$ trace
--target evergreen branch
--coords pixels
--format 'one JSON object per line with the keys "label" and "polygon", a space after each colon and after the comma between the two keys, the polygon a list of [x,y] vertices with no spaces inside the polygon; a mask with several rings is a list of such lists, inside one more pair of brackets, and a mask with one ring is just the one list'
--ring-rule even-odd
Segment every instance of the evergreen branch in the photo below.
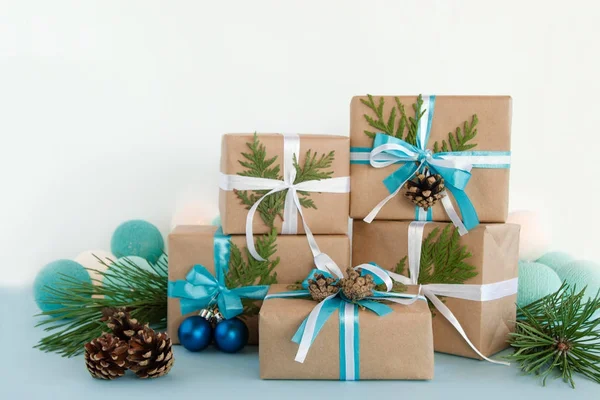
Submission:
{"label": "evergreen branch", "polygon": [[[99,336],[104,332],[110,331],[104,323],[100,321],[104,307],[127,307],[133,317],[141,321],[147,321],[161,331],[166,328],[167,297],[167,262],[162,258],[155,264],[150,264],[152,271],[141,269],[129,259],[123,258],[109,265],[103,260],[96,257],[107,269],[103,271],[97,271],[103,278],[84,282],[62,274],[56,287],[44,287],[46,291],[52,295],[52,304],[59,304],[60,308],[35,315],[44,318],[35,326],[44,326],[44,331],[52,333],[42,338],[35,347],[45,352],[55,352],[66,357],[74,356],[83,352],[84,344]],[[99,280],[103,285],[93,285]]]}
{"label": "evergreen branch", "polygon": [[[278,157],[267,158],[265,146],[260,142],[255,132],[252,142],[246,144],[251,152],[241,154],[248,161],[238,161],[246,170],[237,175],[267,178],[281,180],[279,165],[273,165]],[[294,183],[300,183],[305,181],[326,179],[332,177],[334,171],[327,171],[334,161],[335,151],[320,156],[308,149],[303,165],[299,164],[295,154],[293,160],[296,176]],[[261,202],[257,210],[263,221],[269,228],[273,228],[277,217],[283,219],[283,212],[287,189],[270,195]],[[248,191],[234,190],[238,198],[248,210],[269,191],[266,190]],[[298,192],[303,195],[299,198],[301,207],[318,209],[308,192]]]}
{"label": "evergreen branch", "polygon": [[508,358],[517,362],[526,374],[534,373],[541,376],[544,386],[548,377],[554,375],[560,377],[574,388],[573,374],[578,373],[600,384],[600,317],[594,317],[594,313],[600,309],[600,291],[592,298],[585,297],[585,289],[578,291],[564,282],[559,290],[525,307],[518,307],[518,312],[515,332],[510,334],[509,342],[516,351]]}
{"label": "evergreen branch", "polygon": [[[233,243],[231,243],[231,253],[228,273],[225,277],[225,283],[228,288],[232,288],[256,285],[269,285],[277,283],[277,275],[274,270],[280,262],[279,257],[271,260],[277,250],[276,240],[277,236],[276,230],[272,229],[270,233],[257,238],[256,243],[256,248],[259,255],[267,261],[259,261],[253,258],[247,248],[244,248],[244,256],[242,256],[242,251]],[[259,310],[255,300],[243,299],[244,315],[257,315]]]}
{"label": "evergreen branch", "polygon": [[473,114],[471,124],[467,121],[464,122],[462,132],[460,127],[457,127],[455,133],[449,132],[448,135],[448,142],[442,140],[441,148],[437,140],[434,144],[433,149],[433,153],[444,152],[467,151],[477,146],[475,143],[467,143],[474,139],[477,134],[477,129],[475,128],[478,122],[477,114]]}

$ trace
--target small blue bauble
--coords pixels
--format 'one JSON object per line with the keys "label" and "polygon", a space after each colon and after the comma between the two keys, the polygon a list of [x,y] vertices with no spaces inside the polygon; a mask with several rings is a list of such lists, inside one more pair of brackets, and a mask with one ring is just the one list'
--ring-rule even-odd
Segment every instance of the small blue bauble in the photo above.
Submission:
{"label": "small blue bauble", "polygon": [[572,287],[575,287],[578,292],[586,288],[585,293],[587,298],[595,297],[600,289],[600,264],[593,261],[585,260],[575,260],[561,266],[557,271],[558,275]]}
{"label": "small blue bauble", "polygon": [[248,329],[244,322],[237,318],[232,318],[234,319],[223,320],[216,325],[214,332],[214,337],[215,343],[218,349],[224,352],[231,353],[239,352],[247,343],[249,334]]}
{"label": "small blue bauble", "polygon": [[91,283],[91,279],[87,270],[80,264],[74,261],[66,259],[62,259],[50,263],[43,267],[37,275],[33,285],[35,300],[39,307],[43,311],[51,311],[61,308],[62,304],[54,304],[55,299],[54,295],[46,290],[45,287],[56,289],[60,289],[62,285],[62,275],[66,275],[82,282]]}
{"label": "small blue bauble", "polygon": [[218,215],[212,220],[211,225],[217,226],[221,226],[221,217],[222,216]]}
{"label": "small blue bauble", "polygon": [[178,335],[181,345],[189,351],[196,352],[203,350],[211,343],[213,335],[213,330],[211,324],[205,319],[197,315],[191,316],[183,320],[178,329]]}
{"label": "small blue bauble", "polygon": [[132,220],[123,223],[114,231],[111,241],[111,251],[116,257],[133,256],[138,256],[152,263],[156,263],[159,257],[163,254],[164,246],[164,241],[160,232],[156,227],[148,222],[141,220]]}

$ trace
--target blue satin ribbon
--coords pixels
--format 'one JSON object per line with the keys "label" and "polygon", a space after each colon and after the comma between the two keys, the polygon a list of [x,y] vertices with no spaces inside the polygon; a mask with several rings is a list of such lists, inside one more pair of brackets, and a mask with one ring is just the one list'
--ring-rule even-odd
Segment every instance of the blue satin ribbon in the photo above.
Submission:
{"label": "blue satin ribbon", "polygon": [[[330,317],[337,311],[339,319],[340,345],[340,380],[359,380],[360,351],[359,342],[359,306],[381,316],[385,316],[393,311],[391,307],[373,299],[384,300],[391,297],[402,298],[411,298],[415,296],[387,292],[373,291],[373,295],[366,299],[352,302],[340,291],[333,297],[323,300],[321,309],[317,317],[314,332],[310,342],[312,344]],[[315,274],[322,274],[326,277],[336,278],[326,271],[314,269],[302,283],[303,290],[276,293],[268,295],[266,299],[279,298],[294,298],[311,296],[308,290],[308,279],[313,279]],[[346,305],[352,305],[351,309],[352,315],[353,347],[351,351],[353,362],[353,374],[348,374],[347,353],[348,355],[346,332],[346,313],[349,312]],[[303,321],[292,338],[293,342],[299,344],[303,337],[308,319],[308,316]],[[376,275],[372,274],[376,283],[382,282]],[[363,276],[370,273],[366,271],[361,271]]]}
{"label": "blue satin ribbon", "polygon": [[230,250],[230,236],[224,235],[220,226],[215,233],[213,246],[214,252],[215,277],[203,265],[194,265],[186,276],[185,280],[169,281],[168,286],[168,296],[172,298],[179,298],[182,316],[217,304],[218,309],[225,319],[233,318],[243,313],[242,299],[263,300],[268,292],[269,285],[261,285],[242,287],[230,289],[225,286],[225,277],[229,268]]}
{"label": "blue satin ribbon", "polygon": [[[413,145],[395,137],[380,133],[376,134],[372,148],[352,147],[350,153],[370,153],[373,149],[386,144],[393,144],[403,147],[407,150],[418,154],[418,160],[407,156],[407,154],[397,150],[385,150],[382,154],[389,154],[398,157],[395,163],[404,163],[397,170],[384,179],[384,184],[389,193],[394,193],[403,183],[414,175],[420,166],[424,164],[434,173],[440,174],[444,178],[446,188],[452,193],[461,214],[464,226],[470,230],[479,224],[477,213],[472,203],[464,191],[471,176],[470,172],[459,169],[430,164],[429,159],[442,160],[446,156],[499,156],[510,155],[511,152],[482,151],[446,152],[433,154],[425,148],[429,140],[435,106],[435,96],[430,96],[427,131],[422,133],[420,123],[417,132],[417,146]],[[510,164],[474,164],[473,168],[510,168]],[[351,164],[371,164],[367,158],[358,160],[351,160]],[[426,215],[426,220],[432,221],[431,208]],[[416,205],[415,219],[419,221],[419,207]],[[424,141],[419,140],[424,134]]]}

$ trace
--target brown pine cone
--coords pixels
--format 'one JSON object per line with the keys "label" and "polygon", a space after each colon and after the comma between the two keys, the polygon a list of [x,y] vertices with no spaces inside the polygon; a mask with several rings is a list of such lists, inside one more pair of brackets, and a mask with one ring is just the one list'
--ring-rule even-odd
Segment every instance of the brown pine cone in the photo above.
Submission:
{"label": "brown pine cone", "polygon": [[158,333],[148,327],[144,327],[144,329],[140,330],[130,339],[129,343],[128,360],[130,364],[129,368],[136,373],[139,378],[156,378],[167,374],[171,368],[174,361],[171,340],[167,334],[163,332]]}
{"label": "brown pine cone", "polygon": [[351,301],[357,301],[367,297],[372,296],[375,285],[372,275],[368,274],[362,277],[360,273],[352,268],[347,268],[347,277],[341,280],[341,286],[343,294]]}
{"label": "brown pine cone", "polygon": [[123,376],[128,366],[127,356],[128,354],[128,345],[126,341],[120,339],[116,336],[108,333],[105,333],[100,337],[93,340],[85,345],[85,350],[84,357],[87,369],[94,378],[111,380]]}
{"label": "brown pine cone", "polygon": [[108,328],[112,330],[113,333],[121,339],[127,341],[140,330],[145,327],[132,317],[126,308],[117,308],[107,307],[102,310],[103,318],[102,316],[101,321],[105,321]]}
{"label": "brown pine cone", "polygon": [[416,180],[409,180],[406,184],[407,190],[405,193],[405,197],[412,201],[416,205],[425,209],[426,210],[434,205],[439,200],[445,196],[444,188],[445,190],[444,179],[438,174],[426,176],[428,171],[426,168],[424,172],[425,173],[416,175]]}
{"label": "brown pine cone", "polygon": [[312,297],[315,301],[320,302],[329,296],[335,294],[339,291],[339,287],[335,283],[335,279],[328,277],[327,278],[322,274],[315,274],[313,278],[308,280],[309,287],[308,289]]}

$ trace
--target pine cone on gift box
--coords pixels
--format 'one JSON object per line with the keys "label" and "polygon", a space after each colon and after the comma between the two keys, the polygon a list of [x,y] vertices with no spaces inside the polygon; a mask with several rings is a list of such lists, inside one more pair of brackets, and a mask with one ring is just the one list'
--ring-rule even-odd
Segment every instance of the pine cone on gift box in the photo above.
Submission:
{"label": "pine cone on gift box", "polygon": [[324,300],[328,296],[335,294],[339,291],[339,287],[335,283],[335,279],[330,277],[326,277],[322,274],[316,273],[313,278],[308,280],[309,287],[308,289],[313,300],[320,302]]}
{"label": "pine cone on gift box", "polygon": [[87,369],[94,378],[110,380],[123,376],[128,366],[127,356],[129,347],[126,341],[122,340],[116,336],[108,333],[106,333],[101,336],[93,340],[85,345],[85,350],[84,357]]}
{"label": "pine cone on gift box", "polygon": [[407,190],[404,195],[415,204],[420,207],[424,208],[426,210],[434,205],[439,200],[445,196],[444,188],[445,190],[444,179],[438,174],[428,175],[428,171],[426,168],[423,174],[417,174],[416,180],[409,180],[406,184]]}
{"label": "pine cone on gift box", "polygon": [[107,327],[118,337],[123,340],[129,341],[129,339],[135,335],[138,331],[144,328],[144,325],[140,324],[136,319],[132,318],[127,308],[119,308],[107,307],[102,310],[103,317],[100,320],[106,322]]}
{"label": "pine cone on gift box", "polygon": [[167,334],[163,332],[158,333],[148,327],[144,327],[135,334],[129,341],[128,360],[130,364],[129,368],[136,373],[139,378],[153,378],[160,377],[167,374],[170,370],[174,361],[171,340]]}
{"label": "pine cone on gift box", "polygon": [[341,286],[343,294],[351,301],[358,301],[373,294],[373,290],[376,286],[372,275],[368,274],[362,277],[360,273],[352,268],[347,268],[347,277],[341,280]]}

